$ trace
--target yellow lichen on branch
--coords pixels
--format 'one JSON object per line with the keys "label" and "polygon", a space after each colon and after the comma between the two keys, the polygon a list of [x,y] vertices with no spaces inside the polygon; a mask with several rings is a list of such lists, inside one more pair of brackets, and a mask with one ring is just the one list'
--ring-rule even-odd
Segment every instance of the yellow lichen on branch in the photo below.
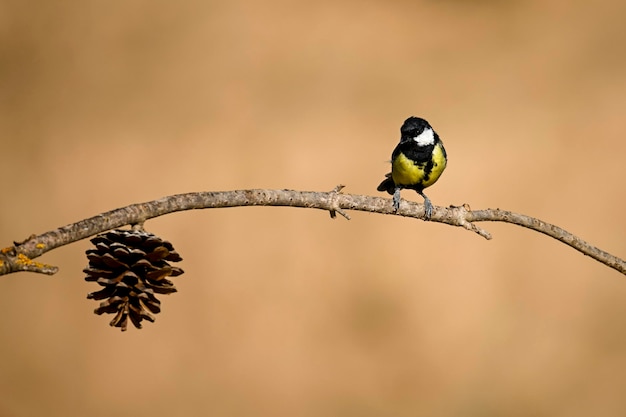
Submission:
{"label": "yellow lichen on branch", "polygon": [[41,263],[34,261],[23,254],[18,254],[17,257],[17,264],[19,265],[28,266],[32,265],[37,266],[44,266]]}

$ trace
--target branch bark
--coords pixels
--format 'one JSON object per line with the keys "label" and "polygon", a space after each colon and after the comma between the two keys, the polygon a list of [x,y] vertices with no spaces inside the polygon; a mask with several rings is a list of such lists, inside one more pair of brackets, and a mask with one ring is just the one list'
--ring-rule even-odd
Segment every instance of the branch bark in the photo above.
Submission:
{"label": "branch bark", "polygon": [[[57,267],[32,260],[51,250],[92,236],[108,230],[128,225],[141,224],[149,219],[171,213],[185,210],[251,206],[283,206],[320,209],[328,211],[333,219],[337,213],[350,220],[346,210],[352,210],[383,214],[389,214],[420,219],[424,217],[424,205],[402,200],[398,213],[394,213],[392,201],[385,198],[341,193],[342,185],[328,192],[312,192],[308,191],[256,189],[215,192],[199,192],[174,195],[147,202],[134,204],[97,215],[39,235],[33,235],[21,242],[14,242],[14,245],[0,250],[0,275],[21,271],[37,272],[52,275],[58,271]],[[591,245],[578,237],[563,229],[535,218],[499,209],[492,209],[472,211],[468,205],[441,207],[435,206],[430,221],[462,227],[487,239],[492,239],[490,233],[475,224],[479,222],[492,221],[506,222],[531,229],[550,236],[588,256],[626,275],[626,262],[619,258]]]}

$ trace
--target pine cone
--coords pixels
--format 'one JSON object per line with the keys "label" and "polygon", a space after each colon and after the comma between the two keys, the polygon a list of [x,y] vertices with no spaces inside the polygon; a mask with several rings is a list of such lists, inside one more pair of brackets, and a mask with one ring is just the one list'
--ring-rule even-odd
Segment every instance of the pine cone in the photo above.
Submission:
{"label": "pine cone", "polygon": [[170,243],[150,233],[139,230],[113,230],[94,237],[91,241],[96,249],[88,249],[86,253],[90,265],[82,271],[87,274],[85,281],[94,281],[105,288],[87,295],[87,299],[104,300],[94,311],[95,314],[116,313],[110,325],[126,331],[129,317],[135,328],[141,328],[142,319],[154,322],[155,318],[151,315],[160,313],[160,302],[154,294],[169,294],[177,291],[174,285],[167,277],[176,277],[184,272],[181,268],[170,266],[168,262],[178,262],[183,260]]}

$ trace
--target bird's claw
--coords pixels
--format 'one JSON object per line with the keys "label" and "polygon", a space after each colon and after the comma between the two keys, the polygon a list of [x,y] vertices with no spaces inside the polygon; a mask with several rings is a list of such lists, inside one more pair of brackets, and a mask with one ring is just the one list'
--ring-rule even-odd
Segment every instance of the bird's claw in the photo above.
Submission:
{"label": "bird's claw", "polygon": [[424,201],[424,214],[425,220],[429,220],[430,219],[432,215],[433,207],[429,199],[426,198]]}
{"label": "bird's claw", "polygon": [[397,212],[398,212],[400,205],[401,198],[400,194],[400,190],[401,189],[397,188],[394,193],[393,196],[393,203],[394,211]]}

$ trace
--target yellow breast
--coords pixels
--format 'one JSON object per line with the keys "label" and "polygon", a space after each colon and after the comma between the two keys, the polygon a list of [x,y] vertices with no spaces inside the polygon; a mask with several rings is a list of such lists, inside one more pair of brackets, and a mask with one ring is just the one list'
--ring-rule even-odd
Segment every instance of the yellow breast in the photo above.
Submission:
{"label": "yellow breast", "polygon": [[395,184],[411,186],[416,185],[420,185],[425,188],[435,183],[446,167],[446,160],[442,146],[438,143],[434,148],[432,156],[433,164],[432,170],[428,173],[426,171],[426,163],[416,164],[402,153],[392,162],[392,178]]}
{"label": "yellow breast", "polygon": [[423,183],[425,188],[430,186],[436,182],[444,171],[446,167],[447,161],[441,144],[437,144],[434,149],[432,158],[434,163],[433,167],[428,180]]}

